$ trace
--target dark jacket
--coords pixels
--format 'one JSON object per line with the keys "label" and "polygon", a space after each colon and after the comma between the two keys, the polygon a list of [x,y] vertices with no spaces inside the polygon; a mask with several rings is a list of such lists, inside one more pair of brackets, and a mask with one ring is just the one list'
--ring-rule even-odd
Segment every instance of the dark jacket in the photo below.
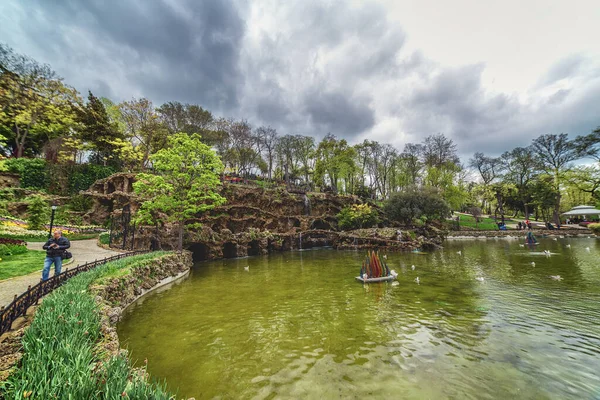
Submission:
{"label": "dark jacket", "polygon": [[[43,246],[43,249],[46,250],[48,257],[56,257],[61,256],[66,249],[70,248],[70,242],[66,237],[62,236],[56,240],[53,238],[49,239]],[[58,244],[59,248],[49,248],[49,246],[54,243]]]}

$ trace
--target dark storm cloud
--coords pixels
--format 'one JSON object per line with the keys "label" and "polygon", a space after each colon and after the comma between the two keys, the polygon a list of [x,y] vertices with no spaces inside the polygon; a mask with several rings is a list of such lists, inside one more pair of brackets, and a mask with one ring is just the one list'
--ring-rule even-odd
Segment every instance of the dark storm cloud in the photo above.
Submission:
{"label": "dark storm cloud", "polygon": [[337,134],[343,137],[350,137],[367,130],[375,124],[374,112],[369,106],[367,99],[353,98],[339,92],[317,92],[315,93],[307,93],[304,99],[304,106],[307,113],[313,124],[323,133],[332,133]]}
{"label": "dark storm cloud", "polygon": [[49,63],[85,96],[88,89],[117,101],[144,96],[156,103],[174,100],[199,104],[220,116],[246,119],[255,126],[272,125],[282,134],[303,134],[321,137],[329,131],[354,143],[367,137],[402,148],[406,142],[420,142],[428,135],[442,133],[455,141],[464,160],[477,151],[496,156],[516,146],[528,145],[534,137],[547,133],[585,134],[600,124],[597,105],[600,101],[600,78],[597,61],[583,55],[571,55],[553,64],[528,93],[514,94],[488,91],[483,82],[484,64],[447,67],[440,65],[416,48],[405,50],[407,35],[398,25],[387,18],[387,10],[379,3],[342,0],[281,2],[274,0],[178,0],[78,1],[6,0],[0,3],[0,37],[20,52]]}
{"label": "dark storm cloud", "polygon": [[[159,0],[117,1],[81,1],[67,0],[51,2],[29,0],[21,6],[35,11],[31,13],[34,19],[26,30],[32,37],[44,36],[54,47],[49,54],[49,60],[63,55],[111,74],[114,62],[123,72],[129,86],[138,86],[140,93],[158,102],[170,100],[194,101],[213,108],[231,108],[237,104],[237,88],[244,79],[238,68],[239,53],[246,26],[232,1],[216,0],[168,2]],[[109,80],[110,92],[124,95],[117,80]],[[76,38],[77,32],[84,32],[85,38]]]}
{"label": "dark storm cloud", "polygon": [[298,132],[320,136],[330,132],[352,141],[357,135],[370,129],[375,124],[375,113],[372,108],[370,92],[378,79],[393,77],[399,67],[398,55],[404,45],[406,36],[402,30],[387,20],[385,9],[372,3],[365,3],[356,8],[349,7],[347,1],[334,1],[326,2],[309,0],[290,4],[280,9],[278,17],[285,22],[285,33],[262,31],[252,48],[246,49],[243,68],[247,74],[247,84],[244,101],[247,110],[254,110],[254,114],[261,123],[274,126],[286,133]]}

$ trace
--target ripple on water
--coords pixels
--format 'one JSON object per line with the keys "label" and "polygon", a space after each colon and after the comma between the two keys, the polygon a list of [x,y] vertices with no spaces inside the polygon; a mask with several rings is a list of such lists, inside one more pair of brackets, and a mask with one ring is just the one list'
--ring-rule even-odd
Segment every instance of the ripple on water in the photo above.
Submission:
{"label": "ripple on water", "polygon": [[[600,247],[592,240],[570,240],[571,248],[564,252],[564,242],[542,241],[541,246],[554,254],[543,258],[519,248],[517,241],[452,242],[444,252],[421,255],[391,253],[387,261],[401,273],[397,284],[360,285],[353,280],[363,256],[362,252],[309,251],[199,264],[187,281],[161,294],[149,296],[128,312],[118,328],[120,338],[138,359],[149,358],[148,371],[156,378],[163,379],[182,396],[201,398],[500,398],[592,398],[600,392],[600,327],[600,268],[596,267]],[[563,281],[550,281],[549,275],[562,275]],[[422,284],[414,284],[417,271]],[[474,278],[485,276],[485,285]],[[580,251],[589,245],[591,253]],[[251,272],[242,271],[247,264]]]}

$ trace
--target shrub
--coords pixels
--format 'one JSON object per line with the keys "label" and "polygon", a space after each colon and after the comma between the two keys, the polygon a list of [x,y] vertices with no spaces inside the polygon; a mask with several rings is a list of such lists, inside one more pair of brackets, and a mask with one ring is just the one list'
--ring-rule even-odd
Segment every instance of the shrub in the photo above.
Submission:
{"label": "shrub", "polygon": [[26,253],[28,250],[26,246],[25,245],[11,244],[0,244],[0,256],[8,256],[22,254]]}
{"label": "shrub", "polygon": [[412,186],[402,192],[394,193],[391,197],[384,205],[384,209],[390,219],[399,222],[408,224],[413,223],[419,218],[423,221],[436,220],[440,221],[451,215],[450,207],[435,188],[428,187],[420,188]]}
{"label": "shrub", "polygon": [[99,236],[99,240],[101,244],[108,245],[109,243],[110,237],[110,233],[108,232],[101,232]]}
{"label": "shrub", "polygon": [[28,224],[30,229],[35,230],[40,230],[44,225],[47,219],[47,204],[45,200],[40,196],[32,196],[29,201],[28,210],[29,217],[28,218]]}
{"label": "shrub", "polygon": [[41,159],[17,158],[6,159],[5,164],[9,172],[18,173],[20,176],[20,184],[22,188],[41,189],[43,190],[48,188],[50,183],[47,174],[46,164],[45,160]]}
{"label": "shrub", "polygon": [[[113,167],[109,166],[96,165],[92,164],[84,164],[82,165],[76,165],[70,173],[68,187],[69,185],[69,193],[77,193],[82,190],[87,190],[96,180],[103,179],[115,173],[116,171]],[[86,211],[85,209],[80,211]]]}
{"label": "shrub", "polygon": [[75,211],[84,212],[90,210],[92,206],[93,202],[92,198],[87,196],[81,195],[73,195],[69,203],[71,210]]}
{"label": "shrub", "polygon": [[594,223],[589,225],[588,226],[588,227],[594,234],[599,235],[600,235],[600,223]]}
{"label": "shrub", "polygon": [[369,204],[354,204],[350,206],[343,208],[339,214],[337,215],[339,229],[357,229],[368,228],[374,226],[379,222],[378,214]]}

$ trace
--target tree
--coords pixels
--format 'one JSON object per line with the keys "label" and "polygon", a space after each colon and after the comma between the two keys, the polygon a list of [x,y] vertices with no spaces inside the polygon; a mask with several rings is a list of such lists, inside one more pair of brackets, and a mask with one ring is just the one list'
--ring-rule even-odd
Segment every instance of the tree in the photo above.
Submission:
{"label": "tree", "polygon": [[184,132],[190,134],[197,133],[201,135],[203,142],[209,145],[213,145],[216,138],[214,130],[214,119],[212,113],[195,104],[183,104],[174,100],[173,102],[168,102],[162,105],[156,110],[162,123],[166,126],[170,134],[174,134],[180,132]]}
{"label": "tree", "polygon": [[342,178],[349,178],[354,172],[356,168],[355,161],[355,149],[348,144],[344,139],[338,140],[334,135],[328,134],[322,140],[319,144],[316,151],[315,176],[315,180],[324,183],[326,178],[328,178],[332,189],[336,194],[338,191],[338,181]]}
{"label": "tree", "polygon": [[409,178],[409,183],[413,185],[418,184],[419,178],[419,172],[421,171],[422,165],[420,158],[423,152],[423,147],[421,144],[417,144],[407,143],[401,156],[405,163],[406,167],[406,171]]}
{"label": "tree", "polygon": [[310,136],[296,135],[295,137],[296,155],[300,163],[300,168],[302,175],[303,173],[305,183],[308,184],[310,181],[310,175],[313,170],[314,166],[314,161],[315,143],[314,138]]}
{"label": "tree", "polygon": [[272,179],[273,165],[275,157],[275,150],[277,145],[278,139],[278,133],[274,128],[261,126],[256,131],[257,138],[261,141],[263,150],[266,154],[266,158],[268,178],[270,180]]}
{"label": "tree", "polygon": [[441,220],[451,215],[450,207],[443,198],[438,189],[430,187],[420,188],[412,186],[403,191],[395,193],[384,203],[384,210],[389,218],[394,221],[409,224],[416,220],[424,217],[428,220]]}
{"label": "tree", "polygon": [[158,221],[177,224],[179,232],[178,245],[178,250],[182,250],[183,242],[183,234],[186,220],[220,205],[225,203],[225,199],[216,192],[216,188],[220,185],[219,175],[223,170],[223,164],[217,155],[205,144],[201,142],[199,135],[195,134],[190,136],[184,133],[174,134],[169,139],[169,147],[160,150],[150,157],[153,167],[153,174],[142,173],[137,175],[137,180],[133,185],[136,194],[143,196],[145,200],[138,211],[136,220],[140,222],[153,222]]}
{"label": "tree", "polygon": [[40,64],[31,58],[14,53],[11,48],[0,45],[0,125],[3,125],[2,134],[9,135],[5,139],[16,157],[23,157],[27,149],[31,155],[40,154],[44,144],[50,140],[67,134],[75,123],[74,105],[80,102],[76,90],[63,84],[62,81],[48,65]]}
{"label": "tree", "polygon": [[80,134],[81,139],[89,144],[93,152],[89,159],[94,163],[106,166],[110,162],[115,165],[119,161],[115,158],[118,146],[114,141],[126,139],[116,123],[112,122],[103,102],[90,91],[88,95],[88,101],[85,106],[77,110],[77,118],[81,125]]}
{"label": "tree", "polygon": [[556,135],[548,134],[539,137],[533,140],[532,147],[538,158],[541,167],[553,180],[553,187],[555,194],[555,199],[553,215],[553,219],[556,224],[560,223],[559,217],[561,196],[560,187],[564,174],[570,167],[570,163],[582,157],[583,155],[580,149],[574,141],[569,140],[567,134]]}
{"label": "tree", "polygon": [[510,151],[502,154],[501,158],[506,172],[504,176],[504,181],[515,185],[517,191],[517,195],[522,202],[525,218],[529,218],[529,206],[531,199],[531,193],[530,182],[538,175],[539,163],[531,147],[522,148],[518,147]]}
{"label": "tree", "polygon": [[28,228],[32,230],[40,230],[44,227],[44,223],[47,219],[46,220],[47,214],[46,210],[47,208],[47,203],[41,196],[37,195],[31,197],[28,206]]}
{"label": "tree", "polygon": [[144,98],[140,98],[127,102],[123,102],[119,106],[126,129],[126,133],[130,140],[134,149],[139,150],[141,154],[141,161],[139,166],[143,169],[147,167],[150,153],[163,147],[166,143],[167,131],[161,123],[157,114],[154,109],[152,102]]}
{"label": "tree", "polygon": [[442,134],[426,136],[422,149],[422,153],[424,164],[428,167],[433,167],[440,168],[448,164],[459,164],[460,162],[457,152],[456,144],[452,140],[447,138]]}

